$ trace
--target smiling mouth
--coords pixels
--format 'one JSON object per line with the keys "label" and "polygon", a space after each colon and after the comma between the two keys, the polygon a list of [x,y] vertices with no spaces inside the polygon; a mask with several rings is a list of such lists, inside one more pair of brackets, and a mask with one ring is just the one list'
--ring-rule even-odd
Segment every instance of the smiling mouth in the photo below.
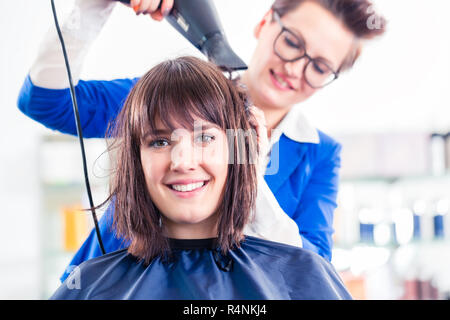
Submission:
{"label": "smiling mouth", "polygon": [[282,89],[288,90],[287,89],[291,90],[295,90],[289,82],[285,80],[282,76],[278,75],[274,70],[270,69],[270,73],[273,79],[276,83],[276,85]]}
{"label": "smiling mouth", "polygon": [[202,181],[193,183],[185,184],[174,184],[168,185],[171,189],[175,191],[180,192],[186,193],[198,190],[207,185],[209,181]]}

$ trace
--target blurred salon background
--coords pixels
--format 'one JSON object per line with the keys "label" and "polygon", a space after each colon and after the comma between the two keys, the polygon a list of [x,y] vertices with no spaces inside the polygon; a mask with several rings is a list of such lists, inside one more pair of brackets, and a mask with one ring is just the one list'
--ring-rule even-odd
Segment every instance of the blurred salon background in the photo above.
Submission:
{"label": "blurred salon background", "polygon": [[[333,262],[355,299],[450,299],[450,43],[450,2],[443,0],[420,1],[416,0],[374,0],[375,7],[388,19],[387,33],[383,37],[368,44],[353,70],[300,106],[302,110],[316,127],[336,138],[343,146],[339,202],[335,215]],[[18,110],[16,103],[19,90],[37,52],[39,43],[47,30],[54,27],[49,0],[0,1],[0,32],[2,44],[0,51],[0,160],[0,299],[47,299],[59,285],[59,278],[73,255],[92,227],[90,213],[79,210],[88,205],[77,138],[54,132],[29,119]],[[187,54],[201,56],[199,52],[166,23],[156,23],[146,16],[136,17],[133,11],[118,4],[88,56],[81,77],[85,79],[109,79],[138,76],[166,58]],[[251,31],[271,4],[271,0],[214,0],[230,43],[237,53],[248,63],[256,42]],[[104,140],[85,140],[91,183],[96,205],[104,201],[108,188],[108,157]],[[60,19],[70,11],[74,0],[55,1]]]}

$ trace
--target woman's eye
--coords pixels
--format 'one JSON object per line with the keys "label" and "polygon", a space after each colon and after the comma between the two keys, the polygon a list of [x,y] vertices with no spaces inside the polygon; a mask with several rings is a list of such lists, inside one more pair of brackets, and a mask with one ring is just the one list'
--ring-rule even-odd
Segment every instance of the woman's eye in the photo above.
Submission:
{"label": "woman's eye", "polygon": [[326,71],[322,69],[320,65],[318,63],[314,62],[313,61],[313,66],[315,71],[321,74],[324,74]]}
{"label": "woman's eye", "polygon": [[288,46],[296,49],[300,49],[301,48],[297,42],[293,39],[292,40],[289,36],[285,36],[285,42]]}
{"label": "woman's eye", "polygon": [[215,138],[213,135],[207,134],[200,134],[195,140],[200,143],[209,143],[216,139]]}
{"label": "woman's eye", "polygon": [[150,147],[156,148],[160,148],[165,147],[169,145],[169,141],[165,139],[158,139],[151,141],[149,144]]}

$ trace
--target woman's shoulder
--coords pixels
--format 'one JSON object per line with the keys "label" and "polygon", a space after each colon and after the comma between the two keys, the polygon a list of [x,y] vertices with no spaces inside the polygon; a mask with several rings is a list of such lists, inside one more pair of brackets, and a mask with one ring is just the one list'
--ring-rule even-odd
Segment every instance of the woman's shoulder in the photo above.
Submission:
{"label": "woman's shoulder", "polygon": [[107,265],[113,263],[117,261],[121,261],[130,259],[133,260],[134,258],[127,252],[128,248],[125,248],[108,253],[85,261],[80,264],[79,267],[82,270],[87,270],[91,271],[103,266],[103,265]]}
{"label": "woman's shoulder", "polygon": [[328,146],[330,147],[340,145],[340,144],[337,139],[328,134],[324,132],[319,129],[316,129],[318,133],[320,141],[318,142],[323,146]]}
{"label": "woman's shoulder", "polygon": [[95,299],[96,293],[98,288],[102,288],[105,283],[110,283],[114,279],[121,279],[130,269],[130,267],[135,267],[139,265],[137,259],[128,253],[126,249],[122,249],[97,257],[84,261],[79,265],[73,267],[71,273],[56,291],[50,299],[60,300],[87,299]]}
{"label": "woman's shoulder", "polygon": [[267,269],[273,275],[277,270],[281,275],[289,289],[290,295],[292,299],[352,299],[336,270],[330,262],[314,252],[302,248],[258,238],[247,236],[243,244],[243,249],[261,269]]}
{"label": "woman's shoulder", "polygon": [[80,274],[83,275],[83,281],[90,283],[102,277],[113,277],[118,279],[132,268],[138,268],[142,265],[139,260],[139,259],[128,253],[128,248],[126,248],[102,255],[85,261],[78,266]]}
{"label": "woman's shoulder", "polygon": [[251,236],[246,236],[242,244],[243,244],[246,249],[259,253],[263,253],[269,256],[275,256],[282,259],[287,263],[293,263],[297,264],[299,262],[311,264],[321,264],[330,265],[330,263],[322,257],[314,252],[310,250],[304,249],[299,247],[277,242],[259,238]]}

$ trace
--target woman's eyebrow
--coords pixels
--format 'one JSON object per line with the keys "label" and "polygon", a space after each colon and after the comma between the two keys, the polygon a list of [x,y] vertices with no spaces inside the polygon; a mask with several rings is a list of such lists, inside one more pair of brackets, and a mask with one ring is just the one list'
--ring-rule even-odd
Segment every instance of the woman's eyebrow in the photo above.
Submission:
{"label": "woman's eyebrow", "polygon": [[220,129],[217,125],[211,124],[207,124],[205,125],[201,124],[203,125],[194,128],[194,129],[197,128],[201,128],[203,130],[216,129]]}
{"label": "woman's eyebrow", "polygon": [[153,137],[161,135],[170,135],[171,133],[171,131],[166,129],[157,129],[152,131],[148,131],[143,135],[143,139],[146,139],[150,137]]}
{"label": "woman's eyebrow", "polygon": [[172,132],[172,130],[166,129],[156,129],[156,130],[150,133],[150,134],[155,135],[164,135],[171,134]]}
{"label": "woman's eyebrow", "polygon": [[[148,131],[148,132],[144,134],[144,139],[150,136],[166,135],[170,135],[176,130],[164,129],[160,128],[162,129],[156,129],[152,131]],[[194,131],[200,129],[203,131],[203,130],[216,129],[220,129],[217,125],[211,124],[202,124],[198,126],[196,124],[194,127]]]}

